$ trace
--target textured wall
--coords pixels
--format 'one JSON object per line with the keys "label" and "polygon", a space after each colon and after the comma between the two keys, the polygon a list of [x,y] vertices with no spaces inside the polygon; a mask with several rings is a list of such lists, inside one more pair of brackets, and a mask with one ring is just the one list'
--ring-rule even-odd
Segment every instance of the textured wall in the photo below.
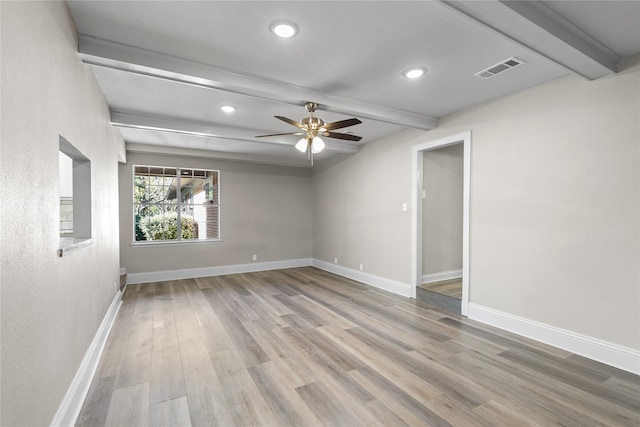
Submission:
{"label": "textured wall", "polygon": [[448,117],[440,121],[438,130],[429,134],[435,137],[472,129],[471,166],[471,276],[470,284],[471,302],[484,306],[640,350],[640,177],[640,54],[623,62],[619,74],[594,81],[587,81],[577,77],[567,77]]}
{"label": "textured wall", "polygon": [[411,277],[411,216],[400,211],[400,202],[410,200],[411,145],[471,130],[470,298],[473,303],[640,350],[640,167],[640,56],[626,59],[619,74],[591,82],[578,77],[563,78],[441,119],[438,128],[427,133],[406,132],[366,144],[361,152],[349,158],[324,161],[314,172],[314,257],[330,262],[338,255],[340,263],[355,269],[360,261],[375,274],[410,284]]}
{"label": "textured wall", "polygon": [[[117,213],[117,153],[124,154],[124,142],[109,124],[108,110],[91,70],[80,63],[77,53],[75,28],[63,2],[2,2],[1,23],[2,102],[0,159],[2,192],[1,263],[1,389],[1,426],[37,426],[50,424],[115,294],[114,283],[118,281],[119,251]],[[56,253],[59,242],[59,196],[58,157],[59,135],[63,135],[92,161],[93,245],[61,258]]]}
{"label": "textured wall", "polygon": [[314,222],[313,253],[315,258],[332,263],[337,256],[339,265],[357,270],[362,262],[365,272],[406,283],[411,283],[411,219],[410,210],[402,211],[402,203],[411,204],[411,139],[424,133],[410,130],[364,145],[358,154],[351,156],[335,156],[314,166],[313,171],[314,203]]}
{"label": "textured wall", "polygon": [[422,232],[423,246],[423,259],[422,264],[423,274],[432,274],[462,269],[463,225],[463,144],[458,144],[424,152],[423,157],[423,186],[426,196],[423,200],[423,227]]}
{"label": "textured wall", "polygon": [[[311,258],[312,216],[311,177],[308,169],[265,165],[198,158],[128,153],[127,164],[121,164],[119,173],[120,185],[121,262],[128,274],[251,263],[253,254],[258,254],[258,262]],[[132,169],[133,164],[198,168],[220,170],[221,242],[180,245],[166,245],[150,247],[133,246]]]}

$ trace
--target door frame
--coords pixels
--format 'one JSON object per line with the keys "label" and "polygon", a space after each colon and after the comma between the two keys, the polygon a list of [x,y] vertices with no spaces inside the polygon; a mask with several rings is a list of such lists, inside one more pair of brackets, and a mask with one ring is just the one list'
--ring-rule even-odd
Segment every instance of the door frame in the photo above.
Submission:
{"label": "door frame", "polygon": [[470,276],[470,232],[470,211],[471,131],[467,131],[436,139],[416,144],[412,148],[412,177],[413,175],[412,190],[413,205],[412,214],[412,281],[411,298],[416,298],[416,288],[422,283],[422,256],[423,248],[422,239],[423,205],[422,201],[423,181],[423,156],[424,152],[462,143],[463,147],[463,236],[462,267],[463,275],[462,280],[463,286],[461,304],[461,315],[468,316]]}

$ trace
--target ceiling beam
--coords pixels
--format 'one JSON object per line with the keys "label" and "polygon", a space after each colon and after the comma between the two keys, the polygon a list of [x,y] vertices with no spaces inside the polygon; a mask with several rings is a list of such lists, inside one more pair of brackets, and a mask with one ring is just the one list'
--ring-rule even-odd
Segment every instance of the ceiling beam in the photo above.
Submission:
{"label": "ceiling beam", "polygon": [[265,155],[261,155],[237,153],[229,153],[217,151],[162,146],[147,144],[126,142],[126,149],[127,153],[151,154],[161,154],[175,156],[182,156],[212,159],[274,165],[303,168],[310,168],[311,164],[306,158],[300,159],[277,157]]}
{"label": "ceiling beam", "polygon": [[437,119],[427,116],[309,90],[303,87],[254,75],[201,63],[84,35],[79,35],[79,51],[82,61],[88,64],[107,67],[119,70],[217,90],[226,91],[247,96],[299,106],[309,101],[317,102],[322,110],[340,113],[416,129],[429,130],[437,127]]}
{"label": "ceiling beam", "polygon": [[510,1],[506,0],[468,1],[464,2],[447,0],[441,0],[441,3],[511,40],[547,58],[579,75],[592,80],[617,72],[617,63],[623,58],[540,1]]}
{"label": "ceiling beam", "polygon": [[[229,141],[240,141],[255,144],[285,145],[293,148],[297,140],[290,142],[285,142],[276,140],[260,139],[258,140],[254,137],[256,132],[252,130],[221,125],[208,125],[191,122],[182,121],[170,118],[160,118],[115,112],[111,112],[111,122],[113,126],[121,127],[196,136],[203,137],[221,139]],[[327,138],[322,138],[325,142],[325,150],[333,152],[348,153],[356,153],[360,150],[360,146],[356,144],[351,144],[346,141],[338,143],[331,141]]]}

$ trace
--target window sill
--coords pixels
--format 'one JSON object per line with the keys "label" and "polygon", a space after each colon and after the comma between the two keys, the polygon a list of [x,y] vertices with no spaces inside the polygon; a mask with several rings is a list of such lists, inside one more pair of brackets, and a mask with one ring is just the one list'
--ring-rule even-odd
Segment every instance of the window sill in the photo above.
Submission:
{"label": "window sill", "polygon": [[221,239],[204,239],[202,240],[192,240],[170,241],[153,241],[135,242],[131,243],[131,247],[139,248],[140,247],[147,247],[170,246],[193,245],[210,244],[222,243]]}
{"label": "window sill", "polygon": [[62,257],[86,247],[90,246],[93,242],[93,238],[84,239],[80,238],[66,237],[60,237],[60,247],[57,251],[58,256]]}

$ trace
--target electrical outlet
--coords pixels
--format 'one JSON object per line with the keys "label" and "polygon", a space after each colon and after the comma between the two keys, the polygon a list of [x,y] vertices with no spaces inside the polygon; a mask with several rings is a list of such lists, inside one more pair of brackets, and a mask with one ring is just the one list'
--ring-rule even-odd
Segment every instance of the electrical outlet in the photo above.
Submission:
{"label": "electrical outlet", "polygon": [[257,254],[253,254],[252,259],[253,261],[257,261]]}
{"label": "electrical outlet", "polygon": [[407,212],[408,208],[408,206],[406,202],[404,203],[402,203],[402,210],[403,212]]}
{"label": "electrical outlet", "polygon": [[361,262],[359,266],[360,271],[363,271],[364,269],[363,265]]}
{"label": "electrical outlet", "polygon": [[334,263],[337,264],[338,264],[338,259],[336,256],[334,259]]}

